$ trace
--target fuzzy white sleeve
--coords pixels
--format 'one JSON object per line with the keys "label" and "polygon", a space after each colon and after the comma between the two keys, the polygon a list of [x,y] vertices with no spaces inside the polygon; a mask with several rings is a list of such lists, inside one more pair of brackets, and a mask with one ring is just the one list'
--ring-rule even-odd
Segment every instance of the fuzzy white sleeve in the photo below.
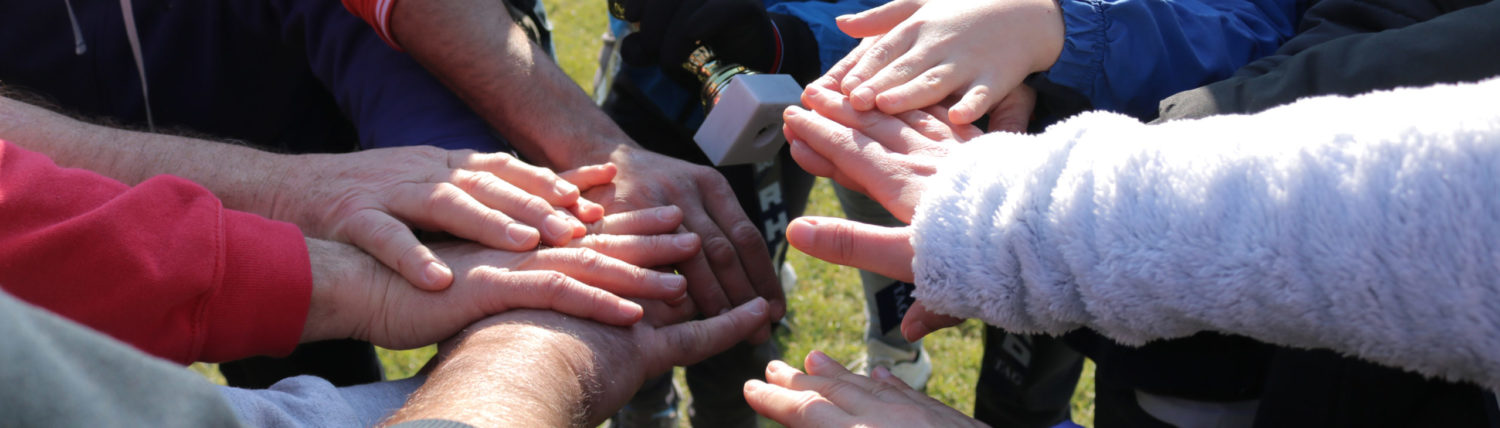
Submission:
{"label": "fuzzy white sleeve", "polygon": [[1326,348],[1431,375],[1500,387],[1500,79],[1485,83],[1377,93],[1351,98],[1314,98],[1252,116],[1229,116],[1148,126],[1122,116],[1094,113],[1076,117],[1038,136],[992,135],[966,144],[931,178],[913,219],[917,298],[937,312],[984,321],[1017,332],[1059,333],[1086,326],[1129,345],[1208,330],[1234,333],[1281,345]]}

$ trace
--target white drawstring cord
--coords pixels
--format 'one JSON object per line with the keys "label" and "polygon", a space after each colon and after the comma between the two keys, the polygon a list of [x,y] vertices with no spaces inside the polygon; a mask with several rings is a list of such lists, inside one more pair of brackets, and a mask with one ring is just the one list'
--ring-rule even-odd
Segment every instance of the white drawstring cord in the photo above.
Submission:
{"label": "white drawstring cord", "polygon": [[82,35],[81,30],[72,7],[70,0],[64,0],[72,28],[73,34],[75,38],[75,55],[82,55],[87,52],[87,45],[84,40]]}
{"label": "white drawstring cord", "polygon": [[120,0],[122,13],[129,43],[133,53],[140,81],[145,108],[147,124],[150,131],[154,133],[154,126],[146,74],[140,43],[130,0]]}

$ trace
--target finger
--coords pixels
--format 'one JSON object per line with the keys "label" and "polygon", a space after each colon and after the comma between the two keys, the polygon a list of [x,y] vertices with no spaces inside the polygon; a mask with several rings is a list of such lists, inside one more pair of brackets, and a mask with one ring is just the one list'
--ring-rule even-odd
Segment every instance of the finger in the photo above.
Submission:
{"label": "finger", "polygon": [[[960,142],[965,142],[983,135],[984,131],[973,125],[955,125],[950,121],[946,121],[954,140]],[[935,118],[941,119],[951,117],[947,107],[940,104],[921,109],[922,111]]]}
{"label": "finger", "polygon": [[842,92],[848,93],[857,110],[865,111],[873,108],[876,94],[885,87],[877,88],[868,87],[865,83],[898,58],[910,51],[916,39],[916,28],[906,25],[882,36],[880,41],[866,50],[860,60],[847,73],[841,83]]}
{"label": "finger", "polygon": [[744,387],[744,394],[747,401],[757,413],[771,419],[784,426],[793,427],[838,427],[855,426],[850,414],[816,392],[794,390],[756,380],[748,380]]}
{"label": "finger", "polygon": [[532,195],[540,197],[551,205],[560,206],[570,206],[577,202],[581,190],[575,185],[563,179],[549,169],[528,164],[506,153],[480,153],[457,151],[450,155],[458,158],[449,163],[459,169],[465,170],[486,172]]}
{"label": "finger", "polygon": [[946,116],[936,116],[927,109],[913,110],[894,116],[913,130],[922,138],[935,141],[958,140],[956,127],[946,121]]}
{"label": "finger", "polygon": [[990,114],[989,130],[994,131],[1021,133],[1026,132],[1036,103],[1036,92],[1028,86],[1023,85],[1006,95]]}
{"label": "finger", "polygon": [[620,296],[654,299],[672,299],[686,292],[686,279],[679,275],[643,268],[602,254],[588,248],[553,248],[538,251],[536,257],[526,266],[524,270],[555,270],[587,284]]}
{"label": "finger", "polygon": [[831,177],[838,171],[834,164],[819,154],[807,145],[807,143],[796,139],[791,139],[789,152],[793,158],[802,169],[807,172],[814,175],[824,177]]}
{"label": "finger", "polygon": [[879,42],[880,36],[874,36],[861,39],[859,44],[846,55],[842,58],[821,77],[808,87],[819,87],[842,93],[842,82],[847,73],[859,60],[867,49]]}
{"label": "finger", "polygon": [[836,23],[839,29],[854,38],[862,38],[874,36],[886,33],[905,20],[921,8],[925,1],[921,0],[896,0],[881,6],[858,13],[836,17]]}
{"label": "finger", "polygon": [[677,229],[683,221],[683,214],[681,208],[673,205],[656,207],[609,215],[590,226],[589,233],[594,234],[619,235],[652,235],[669,233]]}
{"label": "finger", "polygon": [[875,393],[879,392],[890,394],[894,392],[888,386],[865,379],[859,384],[827,376],[803,373],[780,361],[772,361],[766,368],[766,382],[793,390],[811,391],[828,400],[850,414],[866,414],[889,405],[887,401]]}
{"label": "finger", "polygon": [[[804,361],[809,376],[802,378],[789,378],[790,386],[799,389],[816,389],[847,410],[872,410],[868,407],[856,407],[853,402],[842,399],[829,390],[819,389],[815,387],[805,388],[795,384],[813,377],[822,378],[855,386],[864,395],[872,396],[878,400],[862,400],[862,404],[884,407],[886,402],[901,402],[911,399],[900,389],[911,389],[907,387],[898,389],[869,377],[853,373],[839,363],[820,351],[815,350],[808,353]],[[882,367],[876,366],[872,371]]]}
{"label": "finger", "polygon": [[[560,173],[561,178],[579,187],[582,192],[595,187],[606,185],[612,182],[618,171],[617,167],[611,163],[582,167]],[[600,204],[585,198],[580,197],[575,205],[568,207],[571,212],[583,222],[595,222],[604,216],[604,208]]]}
{"label": "finger", "polygon": [[[709,254],[709,260],[715,264],[716,272],[729,272],[729,277],[733,278],[726,287],[727,293],[733,303],[738,304],[758,296],[765,297],[770,304],[771,319],[778,319],[785,314],[784,292],[772,262],[766,240],[760,231],[747,217],[727,183],[719,174],[697,176],[699,188],[708,196],[705,206],[716,230],[721,230],[726,233],[725,237],[732,246],[731,251],[710,248],[713,244],[712,239],[703,241],[704,253]],[[741,274],[749,288],[750,295],[736,295],[742,292],[734,288]],[[769,337],[768,327],[763,336]]]}
{"label": "finger", "polygon": [[453,272],[430,249],[420,243],[408,226],[383,212],[373,209],[365,209],[352,214],[339,228],[350,243],[372,255],[384,265],[396,271],[409,282],[420,289],[434,291],[446,289],[453,282]]}
{"label": "finger", "polygon": [[916,301],[908,310],[901,324],[901,333],[910,343],[918,340],[935,331],[961,324],[964,320],[960,318],[939,314],[929,311],[921,301]]}
{"label": "finger", "polygon": [[940,103],[949,95],[957,92],[969,77],[960,75],[953,64],[940,64],[912,63],[905,57],[883,70],[861,86],[872,88],[876,94],[875,105],[880,111],[890,114],[896,114],[926,107]]}
{"label": "finger", "polygon": [[[551,245],[564,245],[573,238],[573,226],[566,216],[553,209],[554,204],[488,172],[476,172],[463,169],[455,169],[450,177],[450,182],[483,205],[507,216],[539,230],[541,234],[541,241]],[[437,220],[440,224],[447,222],[456,227],[474,227],[467,224],[454,224],[463,217],[448,217]],[[481,238],[488,231],[481,224],[478,231],[470,229],[469,233],[478,233]],[[483,239],[463,234],[461,230],[454,230],[461,236],[472,239]],[[572,191],[576,193],[578,188],[572,186]],[[485,213],[473,213],[481,216]],[[578,198],[574,195],[575,203]]]}
{"label": "finger", "polygon": [[666,356],[664,364],[654,366],[652,372],[660,371],[673,366],[693,364],[720,353],[730,348],[760,327],[769,323],[769,304],[765,299],[757,298],[743,304],[723,314],[701,320],[672,325],[658,330],[663,340],[657,343],[661,348],[649,350],[657,355]]}
{"label": "finger", "polygon": [[667,266],[687,261],[701,250],[698,235],[688,233],[663,235],[592,235],[586,236],[575,242],[574,246],[591,249],[633,265],[645,267]]}
{"label": "finger", "polygon": [[640,305],[598,288],[587,285],[562,273],[554,271],[511,271],[489,267],[478,267],[471,271],[470,278],[477,281],[475,287],[466,287],[466,300],[478,302],[488,315],[515,308],[547,309],[612,325],[628,326],[640,320],[643,315],[643,310]]}
{"label": "finger", "polygon": [[874,226],[846,220],[826,217],[799,217],[787,227],[787,239],[792,246],[809,255],[832,263],[864,269],[895,279],[910,282],[914,281],[911,266],[913,258],[909,229]]}
{"label": "finger", "polygon": [[[911,145],[907,138],[922,136],[920,133],[915,133],[908,124],[888,114],[877,111],[864,112],[854,109],[849,99],[834,92],[819,89],[808,95],[808,103],[819,116],[802,118],[814,122],[813,129],[821,130],[822,134],[815,132],[810,137],[821,135],[829,137],[829,141],[834,141],[854,143],[845,145],[845,150],[858,150],[865,142],[876,142],[890,151],[901,153],[909,153]],[[845,127],[858,131],[854,136],[864,135],[868,138],[838,138],[846,136]],[[835,123],[818,123],[820,117]],[[827,157],[831,159],[845,159],[842,157]],[[793,131],[806,128],[798,127]]]}

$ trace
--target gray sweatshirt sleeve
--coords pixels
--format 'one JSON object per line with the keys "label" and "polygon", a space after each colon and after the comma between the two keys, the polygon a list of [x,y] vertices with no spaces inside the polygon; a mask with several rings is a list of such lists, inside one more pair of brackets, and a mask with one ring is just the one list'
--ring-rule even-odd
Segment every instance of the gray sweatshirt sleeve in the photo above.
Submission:
{"label": "gray sweatshirt sleeve", "polygon": [[97,332],[20,301],[0,291],[0,335],[5,341],[0,350],[0,417],[0,426],[68,426],[91,427],[136,426],[167,427],[207,427],[240,426],[235,415],[209,382],[180,366],[152,357]]}
{"label": "gray sweatshirt sleeve", "polygon": [[1500,107],[1500,79],[1482,83],[1370,94],[1352,98],[1314,98],[1252,116],[1227,116],[1146,126],[1122,116],[1094,113],[1073,118],[1036,137],[995,134],[966,144],[930,179],[914,218],[916,297],[937,312],[984,321],[1020,333],[1060,333],[1085,326],[1129,345],[1209,330],[1240,334],[1280,345],[1325,348],[1430,375],[1500,387]]}
{"label": "gray sweatshirt sleeve", "polygon": [[244,423],[251,426],[274,427],[364,427],[375,426],[403,405],[409,395],[421,385],[425,376],[339,388],[321,378],[310,376],[298,376],[279,381],[267,389],[245,389],[220,386],[220,392]]}

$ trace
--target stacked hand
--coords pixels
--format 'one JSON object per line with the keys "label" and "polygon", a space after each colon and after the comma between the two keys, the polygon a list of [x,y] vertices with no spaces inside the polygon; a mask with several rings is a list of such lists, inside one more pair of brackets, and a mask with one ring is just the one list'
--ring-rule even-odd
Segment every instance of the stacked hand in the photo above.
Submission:
{"label": "stacked hand", "polygon": [[682,297],[687,285],[684,277],[640,267],[669,265],[691,257],[699,251],[699,239],[693,234],[662,234],[678,227],[682,217],[677,207],[664,207],[606,217],[594,228],[617,235],[589,235],[573,241],[567,247],[518,252],[494,249],[471,243],[434,244],[435,252],[454,266],[457,277],[450,288],[441,292],[420,291],[352,246],[308,239],[314,270],[314,292],[303,334],[303,342],[335,338],[358,338],[388,348],[407,348],[436,343],[482,317],[517,308],[541,308],[615,325],[631,325],[642,318],[642,307],[624,297],[670,301]]}
{"label": "stacked hand", "polygon": [[940,402],[913,389],[883,367],[876,367],[869,377],[854,374],[821,352],[812,350],[805,359],[806,374],[780,361],[773,361],[766,369],[766,382],[751,380],[744,385],[744,393],[749,404],[759,413],[787,427],[864,426],[934,427],[981,427],[985,425]]}
{"label": "stacked hand", "polygon": [[995,0],[965,1],[897,0],[880,7],[837,19],[841,30],[864,41],[826,74],[839,91],[850,96],[854,107],[862,112],[877,108],[891,115],[924,108],[956,98],[945,119],[957,124],[969,124],[990,113],[990,130],[1024,132],[1035,103],[1035,92],[1021,83],[1029,74],[1049,69],[1062,52],[1064,29],[1060,8],[1054,0]]}
{"label": "stacked hand", "polygon": [[[903,222],[910,222],[921,195],[925,179],[936,172],[939,164],[954,146],[979,135],[978,129],[968,125],[954,125],[944,120],[942,107],[933,107],[892,116],[879,112],[858,112],[847,97],[827,87],[814,84],[804,92],[803,103],[814,111],[791,107],[785,113],[785,132],[792,145],[791,154],[803,168],[813,174],[832,178],[847,187],[870,196]],[[833,263],[861,268],[903,281],[914,282],[911,261],[913,257],[910,227],[888,228],[833,218],[803,217],[793,221],[787,228],[788,243],[807,254]],[[902,325],[903,335],[910,341],[939,329],[957,324],[963,320],[929,312],[919,299],[907,312]]]}
{"label": "stacked hand", "polygon": [[[741,208],[735,195],[722,175],[713,169],[627,146],[622,146],[610,156],[610,163],[618,166],[619,172],[614,182],[586,191],[585,196],[602,204],[607,212],[623,212],[658,206],[675,205],[683,210],[683,230],[700,236],[702,250],[674,266],[688,279],[688,293],[699,312],[708,315],[716,315],[757,297],[764,297],[770,304],[771,320],[779,319],[785,312],[785,299],[763,237]],[[770,335],[769,322],[753,337],[762,341]]]}
{"label": "stacked hand", "polygon": [[[281,187],[262,193],[276,195],[266,211],[273,218],[297,223],[308,236],[352,244],[366,251],[421,290],[439,290],[448,286],[454,279],[452,267],[416,238],[410,227],[444,232],[494,248],[511,251],[527,251],[541,243],[562,246],[584,233],[582,221],[596,221],[603,215],[600,206],[579,197],[581,189],[605,183],[613,178],[614,168],[608,165],[581,168],[558,175],[546,169],[528,165],[505,153],[483,154],[470,151],[449,151],[427,146],[361,151],[349,154],[295,156],[282,173]],[[553,207],[567,208],[571,215]]]}

